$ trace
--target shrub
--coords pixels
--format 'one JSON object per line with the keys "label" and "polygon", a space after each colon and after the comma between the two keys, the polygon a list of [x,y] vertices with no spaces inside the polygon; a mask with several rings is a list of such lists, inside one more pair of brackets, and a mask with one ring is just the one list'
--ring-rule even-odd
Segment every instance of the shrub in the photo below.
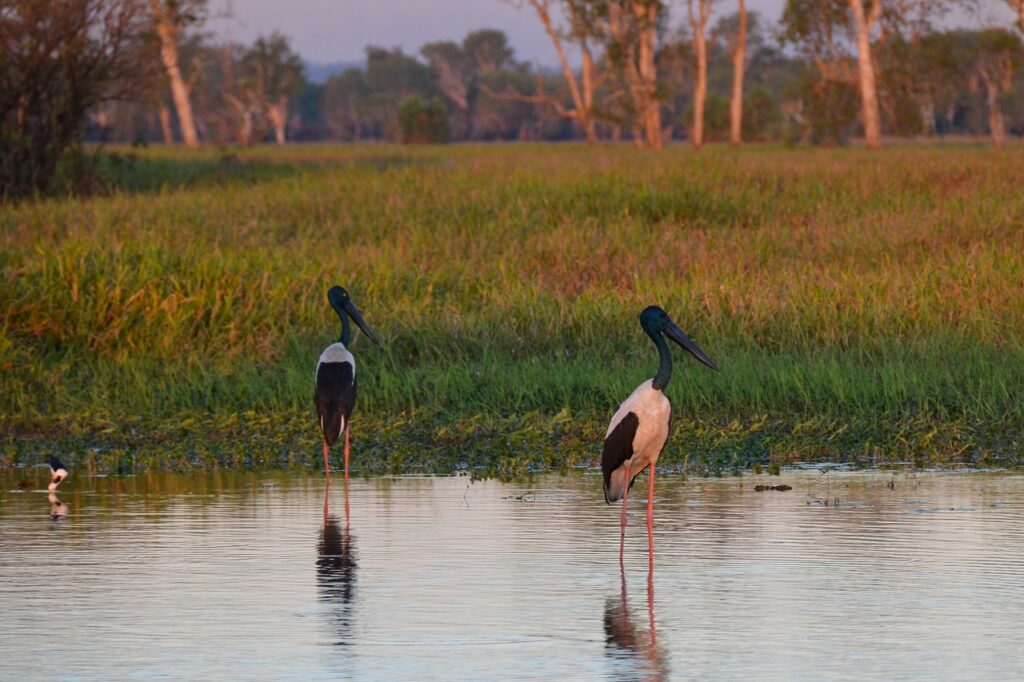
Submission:
{"label": "shrub", "polygon": [[0,198],[15,198],[48,191],[65,150],[77,144],[88,112],[106,100],[126,97],[145,81],[147,64],[155,61],[142,53],[147,52],[145,7],[134,0],[20,0],[6,4],[0,15],[0,135]]}
{"label": "shrub", "polygon": [[398,113],[401,141],[406,144],[439,144],[449,142],[449,128],[447,118],[447,113],[443,105],[435,99],[425,100],[415,96],[405,100],[399,108]]}

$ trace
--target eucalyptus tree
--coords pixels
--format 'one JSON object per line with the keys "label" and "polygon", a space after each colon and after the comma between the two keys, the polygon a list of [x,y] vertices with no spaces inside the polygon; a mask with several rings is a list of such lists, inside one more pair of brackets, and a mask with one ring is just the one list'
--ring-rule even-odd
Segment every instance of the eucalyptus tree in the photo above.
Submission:
{"label": "eucalyptus tree", "polygon": [[503,30],[486,28],[471,32],[463,39],[462,49],[472,62],[478,74],[490,74],[509,67],[514,63],[514,49],[509,45],[507,36]]}
{"label": "eucalyptus tree", "polygon": [[452,41],[439,41],[425,44],[420,51],[433,74],[437,88],[443,96],[455,110],[455,137],[466,138],[471,136],[473,125],[473,109],[480,79],[486,79],[514,67],[514,54],[503,31],[495,29],[482,29],[468,33],[460,45]]}
{"label": "eucalyptus tree", "polygon": [[[652,148],[663,147],[660,100],[655,62],[659,22],[665,18],[665,3],[660,0],[525,0],[538,16],[557,54],[571,101],[571,107],[539,88],[535,96],[505,92],[494,96],[520,99],[550,106],[564,119],[577,121],[589,142],[596,141],[599,116],[595,94],[601,84],[622,87],[610,95],[609,100],[629,99],[628,102],[617,101],[614,107],[633,120],[634,143]],[[573,44],[580,53],[581,69],[578,77],[567,56],[566,44]],[[558,13],[565,17],[568,26],[559,26],[554,18]],[[595,51],[601,47],[605,53],[598,57]],[[518,0],[509,0],[513,4],[524,6]]]}
{"label": "eucalyptus tree", "polygon": [[1022,60],[1022,47],[1020,37],[1005,30],[991,29],[977,33],[973,59],[970,68],[969,81],[972,89],[983,93],[985,98],[989,129],[993,145],[996,149],[1001,149],[1005,146],[1006,128],[1005,119],[1001,104],[1002,97],[1011,90],[1014,72]]}
{"label": "eucalyptus tree", "polygon": [[183,34],[188,28],[200,25],[206,20],[208,0],[148,0],[152,20],[153,30],[159,39],[161,59],[170,87],[184,144],[189,147],[196,147],[200,144],[191,101],[189,85],[183,75],[180,63],[179,46]]}
{"label": "eucalyptus tree", "polygon": [[[553,111],[559,118],[577,123],[589,144],[597,141],[596,124],[595,92],[600,79],[596,74],[595,48],[601,40],[598,18],[603,2],[591,0],[518,0],[507,0],[514,6],[521,8],[528,5],[539,19],[557,55],[568,98],[557,90],[551,91],[547,86],[541,68],[537,68],[535,91],[531,93],[507,84],[504,90],[497,91],[488,83],[483,84],[483,91],[493,100],[516,101],[533,104],[541,108]],[[566,46],[571,46],[579,52],[581,64],[579,73],[572,67]],[[560,13],[566,20],[567,26],[560,25],[555,19]]]}
{"label": "eucalyptus tree", "polygon": [[664,143],[655,58],[659,23],[665,15],[665,4],[660,0],[607,0],[602,4],[601,12],[606,43],[606,55],[610,63],[619,70],[622,80],[626,85],[635,121],[634,143],[653,149],[660,149]]}
{"label": "eucalyptus tree", "polygon": [[[877,76],[879,71],[872,47],[888,35],[909,31],[919,35],[930,30],[931,22],[947,13],[953,6],[974,6],[974,0],[787,0],[781,20],[782,39],[799,46],[825,81],[856,84],[859,93],[865,141],[869,149],[882,146],[882,123]],[[852,54],[855,69],[850,63]]]}
{"label": "eucalyptus tree", "polygon": [[[707,73],[708,69],[707,26],[715,4],[714,0],[687,0],[687,16],[692,35],[692,40],[695,62],[694,96],[693,107],[693,119],[691,139],[693,146],[698,148],[702,146],[704,141],[704,127],[705,105],[707,97]],[[745,16],[743,28],[745,32]]]}
{"label": "eucalyptus tree", "polygon": [[366,92],[362,109],[364,128],[374,136],[395,141],[400,140],[400,131],[397,125],[399,109],[403,102],[415,96],[426,101],[436,97],[438,90],[432,72],[428,66],[397,48],[391,50],[371,46],[366,48],[367,60],[365,75]]}
{"label": "eucalyptus tree", "polygon": [[364,72],[357,68],[350,68],[331,77],[325,82],[321,104],[321,115],[333,135],[341,139],[357,141],[362,137],[365,111],[365,101],[368,94],[368,89]]}
{"label": "eucalyptus tree", "polygon": [[287,38],[275,31],[269,36],[260,36],[242,54],[239,67],[239,80],[250,99],[271,124],[277,144],[285,144],[290,100],[301,90],[304,80],[304,69],[300,56],[293,51]]}
{"label": "eucalyptus tree", "polygon": [[737,25],[735,33],[730,43],[733,71],[732,91],[730,102],[730,142],[734,145],[742,144],[742,128],[744,89],[744,77],[746,69],[746,48],[748,24],[748,14],[744,0],[738,0],[737,11]]}
{"label": "eucalyptus tree", "polygon": [[424,45],[420,51],[434,73],[437,86],[441,93],[456,110],[458,124],[456,132],[457,138],[468,135],[471,92],[475,75],[475,63],[460,46],[452,41],[438,41]]}

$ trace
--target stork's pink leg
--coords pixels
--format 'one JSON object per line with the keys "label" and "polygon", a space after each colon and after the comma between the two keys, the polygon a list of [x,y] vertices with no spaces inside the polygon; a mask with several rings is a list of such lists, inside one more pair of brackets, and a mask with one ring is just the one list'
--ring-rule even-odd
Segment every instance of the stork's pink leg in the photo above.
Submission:
{"label": "stork's pink leg", "polygon": [[653,462],[650,466],[650,478],[648,494],[647,519],[647,523],[649,546],[649,576],[653,576],[654,562],[653,529],[653,509],[655,478],[655,466]]}
{"label": "stork's pink leg", "polygon": [[349,426],[346,419],[345,434],[344,457],[345,470],[344,475],[346,483],[348,480],[349,458],[350,449],[349,442]]}
{"label": "stork's pink leg", "polygon": [[323,510],[323,515],[325,524],[327,523],[329,512],[329,503],[330,481],[328,477],[325,489],[325,494]]}
{"label": "stork's pink leg", "polygon": [[630,465],[628,461],[625,464],[625,488],[623,496],[623,500],[620,524],[620,564],[624,559],[624,536],[627,523],[627,503],[630,480]]}
{"label": "stork's pink leg", "polygon": [[346,523],[345,525],[346,531],[349,530],[350,520],[349,494],[348,482],[347,477],[344,481],[344,497],[345,519]]}
{"label": "stork's pink leg", "polygon": [[328,482],[330,478],[329,463],[329,447],[325,439],[323,443],[323,451],[325,472]]}
{"label": "stork's pink leg", "polygon": [[653,571],[653,563],[648,576],[648,602],[649,624],[649,628],[652,646],[656,644],[656,633],[654,609],[654,594]]}

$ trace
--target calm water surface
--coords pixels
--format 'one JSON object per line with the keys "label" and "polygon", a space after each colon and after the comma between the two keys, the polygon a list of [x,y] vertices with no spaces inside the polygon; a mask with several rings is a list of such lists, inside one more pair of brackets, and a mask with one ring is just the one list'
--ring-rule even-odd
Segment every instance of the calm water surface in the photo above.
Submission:
{"label": "calm water surface", "polygon": [[[879,474],[797,471],[781,475],[690,482],[662,476],[657,495],[655,571],[649,584],[642,503],[647,487],[636,485],[623,574],[618,563],[618,509],[604,505],[598,476],[590,472],[515,486],[460,477],[353,480],[349,488],[350,520],[346,525],[344,488],[337,476],[326,499],[323,478],[274,474],[90,478],[73,473],[56,502],[47,499],[43,468],[0,474],[0,680],[216,679],[810,679],[1024,679],[1024,476],[1004,474]],[[756,484],[789,484],[793,490],[756,492]]]}

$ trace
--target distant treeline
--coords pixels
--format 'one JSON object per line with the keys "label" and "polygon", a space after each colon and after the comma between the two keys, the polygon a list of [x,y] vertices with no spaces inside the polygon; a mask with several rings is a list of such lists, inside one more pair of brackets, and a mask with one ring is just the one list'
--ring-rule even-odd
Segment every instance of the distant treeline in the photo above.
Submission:
{"label": "distant treeline", "polygon": [[[1023,0],[788,0],[777,25],[746,9],[744,0],[688,0],[670,5],[659,0],[523,0],[521,11],[534,13],[560,58],[553,71],[519,59],[499,28],[472,31],[461,41],[428,42],[417,53],[367,46],[365,67],[348,69],[316,84],[307,80],[305,65],[286,37],[276,32],[247,44],[223,41],[208,32],[209,0],[11,0],[0,14],[0,41],[3,45],[0,99],[0,195],[45,189],[63,151],[83,140],[226,145],[295,140],[440,142],[464,140],[628,140],[655,149],[671,139],[686,139],[698,146],[708,141],[782,140],[793,143],[840,144],[860,134],[872,148],[886,135],[989,134],[999,147],[1007,134],[1024,135]],[[1001,27],[942,29],[951,10],[986,16],[996,6],[1011,7],[1019,18]]]}
{"label": "distant treeline", "polygon": [[[317,85],[306,80],[302,62],[285,37],[275,34],[248,46],[216,41],[197,22],[181,35],[179,64],[192,96],[197,134],[205,142],[246,144],[274,139],[419,141],[575,139],[586,135],[575,113],[573,89],[583,87],[581,69],[573,69],[573,83],[561,69],[542,68],[518,58],[503,31],[489,28],[471,32],[460,42],[441,41],[424,44],[416,55],[374,46],[367,47],[365,67],[348,69]],[[934,31],[929,12],[905,9],[902,16],[882,15],[872,43],[883,131],[891,135],[948,134],[989,135],[989,103],[999,107],[1009,134],[1024,135],[1024,76],[1019,68],[1024,52],[1014,28]],[[742,139],[840,143],[862,132],[854,36],[843,33],[847,2],[790,1],[778,25],[754,13],[745,14],[744,96],[742,106]],[[729,140],[731,94],[739,13],[726,14],[703,30],[698,16],[677,26],[664,8],[659,8],[654,54],[656,100],[664,138],[692,139],[696,79],[695,34],[706,33],[706,89],[703,141]],[[591,28],[594,132],[598,139],[642,138],[627,83],[616,66],[615,47]],[[157,86],[153,102],[113,103],[93,116],[92,135],[120,141],[146,140],[170,142],[181,139],[180,126],[169,87]],[[570,22],[557,26],[556,10],[569,17],[580,2],[550,2],[548,17],[566,55],[578,63],[580,41]],[[717,10],[734,9],[735,1],[704,2]],[[931,2],[932,15],[940,7],[957,3]]]}

